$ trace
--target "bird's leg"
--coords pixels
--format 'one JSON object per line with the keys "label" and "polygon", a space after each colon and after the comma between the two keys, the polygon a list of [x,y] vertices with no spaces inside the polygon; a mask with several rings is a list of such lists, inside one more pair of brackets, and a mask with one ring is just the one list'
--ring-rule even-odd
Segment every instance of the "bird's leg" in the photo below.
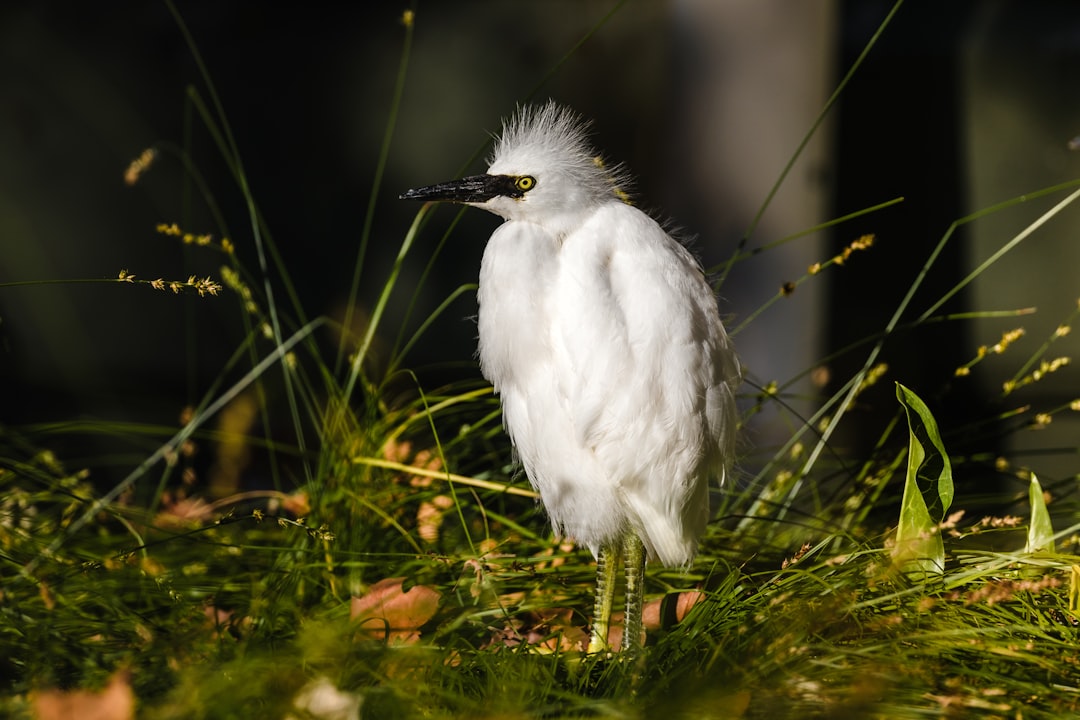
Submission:
{"label": "bird's leg", "polygon": [[608,547],[601,547],[597,556],[597,578],[594,602],[594,609],[591,636],[587,651],[589,653],[603,652],[608,650],[608,633],[616,586],[616,576],[619,564],[618,559],[618,554]]}
{"label": "bird's leg", "polygon": [[644,546],[640,538],[634,531],[626,533],[623,542],[623,548],[626,582],[624,624],[621,648],[623,652],[634,653],[641,649],[642,643],[642,617],[646,554]]}

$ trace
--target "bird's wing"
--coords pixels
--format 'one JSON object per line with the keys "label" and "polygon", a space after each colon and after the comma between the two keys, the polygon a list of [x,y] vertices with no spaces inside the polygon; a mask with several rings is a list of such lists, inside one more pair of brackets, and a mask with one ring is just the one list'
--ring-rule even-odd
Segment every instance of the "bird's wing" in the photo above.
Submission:
{"label": "bird's wing", "polygon": [[594,455],[608,482],[616,483],[649,549],[669,565],[687,560],[707,518],[707,477],[722,472],[723,443],[730,434],[723,425],[733,425],[730,381],[738,374],[711,290],[692,256],[647,215],[628,205],[613,203],[601,207],[580,229],[567,237],[562,248],[557,285],[551,296],[552,340],[560,395],[573,422],[577,443]]}

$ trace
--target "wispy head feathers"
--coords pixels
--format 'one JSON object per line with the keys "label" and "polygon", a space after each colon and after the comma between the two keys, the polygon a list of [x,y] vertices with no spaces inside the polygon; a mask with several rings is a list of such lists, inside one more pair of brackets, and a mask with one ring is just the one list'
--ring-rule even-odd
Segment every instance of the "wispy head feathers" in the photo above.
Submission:
{"label": "wispy head feathers", "polygon": [[546,176],[564,182],[565,186],[578,188],[583,197],[596,201],[608,200],[614,197],[625,201],[628,179],[619,165],[606,165],[589,140],[589,123],[574,112],[549,100],[545,105],[520,107],[516,113],[505,122],[501,134],[497,137],[490,161],[489,174],[534,175],[542,185]]}

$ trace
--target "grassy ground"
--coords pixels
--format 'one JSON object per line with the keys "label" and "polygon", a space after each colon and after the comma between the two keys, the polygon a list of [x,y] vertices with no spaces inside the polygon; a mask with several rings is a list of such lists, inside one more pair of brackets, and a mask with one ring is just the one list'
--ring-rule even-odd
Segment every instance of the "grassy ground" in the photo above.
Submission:
{"label": "grassy ground", "polygon": [[[834,455],[829,438],[851,421],[848,410],[871,389],[891,385],[883,342],[899,328],[962,319],[935,315],[947,296],[912,309],[922,275],[876,337],[845,351],[865,360],[862,369],[779,447],[714,495],[716,514],[691,569],[649,571],[646,653],[635,661],[582,655],[594,576],[588,552],[553,540],[526,482],[514,469],[491,388],[478,383],[422,388],[403,364],[409,347],[440,311],[419,322],[416,336],[380,326],[384,307],[400,300],[397,271],[427,215],[420,211],[364,330],[329,349],[314,338],[328,320],[307,321],[271,246],[213,92],[192,102],[237,176],[262,257],[238,257],[231,243],[166,224],[158,232],[222,256],[221,278],[150,282],[159,290],[228,296],[247,323],[228,376],[172,428],[70,425],[0,430],[0,714],[11,717],[79,716],[168,718],[531,717],[961,717],[1056,718],[1079,712],[1080,697],[1074,510],[1071,479],[1045,487],[1015,457],[949,456],[949,441],[973,428],[938,428],[917,394],[899,386],[895,414],[865,457]],[[49,447],[61,431],[149,437],[155,446],[108,492],[94,486],[92,471],[55,456]],[[1015,394],[1063,367],[1050,339],[1016,363]],[[1080,408],[1026,406],[994,420],[1023,433]],[[785,384],[742,388],[746,418],[786,400]],[[861,238],[837,258],[824,258],[800,284],[862,252],[872,252],[872,238]],[[953,480],[987,474],[1010,481],[988,498]],[[255,464],[268,469],[265,489],[241,491],[238,474]],[[1008,352],[1016,334],[974,352],[961,377],[985,357]],[[1035,228],[1073,201],[1066,185],[1031,193],[1065,198]],[[209,455],[217,481],[209,493],[194,468]],[[131,173],[147,172],[154,156],[142,157]],[[374,362],[374,345],[394,348]],[[926,268],[953,233],[949,228]]]}

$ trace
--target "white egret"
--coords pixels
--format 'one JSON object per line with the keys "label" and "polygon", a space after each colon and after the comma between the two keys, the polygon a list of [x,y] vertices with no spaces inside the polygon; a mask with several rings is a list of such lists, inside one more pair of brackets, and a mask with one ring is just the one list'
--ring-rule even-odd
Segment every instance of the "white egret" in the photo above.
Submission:
{"label": "white egret", "polygon": [[526,473],[541,498],[557,534],[570,537],[590,548],[598,563],[598,576],[589,653],[606,650],[620,554],[625,565],[626,589],[622,648],[639,648],[645,556],[668,566],[687,566],[692,559],[709,516],[708,482],[712,477],[722,482],[733,458],[737,418],[733,392],[740,381],[740,367],[719,316],[716,298],[695,257],[648,215],[626,202],[621,173],[603,165],[589,143],[586,124],[575,113],[550,102],[521,110],[506,123],[495,144],[487,173],[407,191],[401,199],[458,202],[482,208],[505,219],[488,240],[481,265],[478,295],[479,357],[482,372],[501,397],[504,423]]}

